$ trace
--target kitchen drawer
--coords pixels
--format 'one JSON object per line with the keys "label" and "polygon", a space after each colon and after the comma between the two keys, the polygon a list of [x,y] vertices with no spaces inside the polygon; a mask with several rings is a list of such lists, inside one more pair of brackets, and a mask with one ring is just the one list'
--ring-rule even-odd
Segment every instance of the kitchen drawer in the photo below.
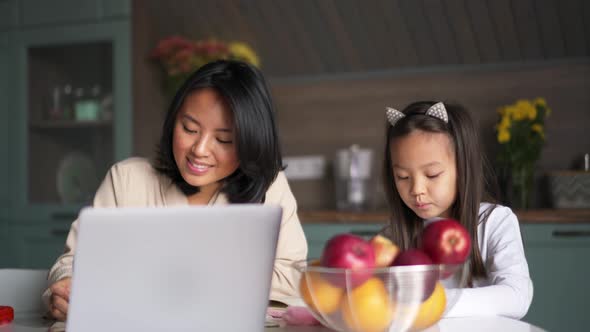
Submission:
{"label": "kitchen drawer", "polygon": [[322,223],[303,224],[303,228],[307,239],[308,247],[308,258],[319,258],[326,242],[336,234],[349,233],[361,236],[368,239],[378,233],[382,229],[384,225],[380,224],[344,224]]}
{"label": "kitchen drawer", "polygon": [[3,215],[0,219],[0,254],[0,268],[35,268],[48,269],[63,251],[68,232],[72,221],[68,221],[57,219],[47,219],[40,216],[22,216],[18,217],[7,215]]}
{"label": "kitchen drawer", "polygon": [[579,224],[521,224],[521,231],[524,243],[528,246],[543,246],[550,245],[554,247],[557,246],[573,247],[578,246],[590,246],[590,222],[586,224],[581,223]]}
{"label": "kitchen drawer", "polygon": [[527,224],[521,225],[525,251],[534,288],[534,294],[531,306],[524,320],[550,331],[587,331],[590,324],[590,316],[586,312],[590,287],[588,280],[590,273],[590,266],[587,261],[590,256],[590,223],[588,224]]}

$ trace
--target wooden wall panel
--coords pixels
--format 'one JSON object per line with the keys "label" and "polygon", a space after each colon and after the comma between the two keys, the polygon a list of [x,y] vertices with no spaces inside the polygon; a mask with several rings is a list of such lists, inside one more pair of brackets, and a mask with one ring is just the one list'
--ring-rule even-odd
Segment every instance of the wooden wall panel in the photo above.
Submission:
{"label": "wooden wall panel", "polygon": [[447,5],[449,18],[457,43],[458,50],[461,55],[461,63],[468,64],[476,64],[481,62],[481,58],[480,51],[476,42],[476,37],[473,30],[473,25],[471,22],[472,18],[467,11],[465,0],[448,0]]}
{"label": "wooden wall panel", "polygon": [[538,0],[534,2],[538,20],[538,25],[541,36],[544,58],[549,58],[562,57],[566,55],[564,42],[564,38],[560,21],[557,12],[556,0]]}
{"label": "wooden wall panel", "polygon": [[381,0],[382,12],[388,24],[387,36],[383,39],[395,46],[395,57],[389,60],[391,64],[397,67],[412,66],[416,66],[419,62],[419,58],[416,49],[406,22],[406,18],[400,11],[400,0]]}
{"label": "wooden wall panel", "polygon": [[582,5],[584,29],[586,45],[587,47],[587,52],[590,53],[590,1],[583,1]]}
{"label": "wooden wall panel", "polygon": [[374,63],[367,69],[371,70],[378,70],[387,66],[392,58],[391,54],[392,44],[388,39],[386,23],[382,15],[375,15],[376,12],[380,12],[378,1],[366,1],[357,4],[356,8],[361,21],[361,25],[366,27],[366,35],[360,37],[367,39],[370,54],[373,56]]}
{"label": "wooden wall panel", "polygon": [[494,23],[491,18],[489,11],[490,11],[486,1],[467,1],[467,6],[469,14],[472,18],[472,24],[476,42],[481,55],[482,62],[489,63],[501,62],[502,59],[500,51],[500,45],[499,45],[495,30]]}
{"label": "wooden wall panel", "polygon": [[425,66],[435,64],[440,57],[440,51],[437,46],[433,37],[431,25],[422,8],[421,1],[403,0],[400,3],[401,12],[405,14],[406,18],[406,23],[411,36],[412,36],[413,44],[416,48],[419,60],[419,65]]}
{"label": "wooden wall panel", "polygon": [[588,0],[389,0],[316,0],[294,1],[257,0],[245,1],[223,0],[177,0],[168,2],[157,0],[136,0],[138,6],[144,6],[144,13],[156,35],[154,41],[172,35],[179,35],[194,39],[216,38],[226,40],[241,40],[251,45],[260,56],[269,75],[282,77],[319,75],[460,64],[483,64],[571,57],[590,56]]}
{"label": "wooden wall panel", "polygon": [[565,42],[566,55],[575,57],[583,56],[588,53],[584,36],[583,7],[582,2],[588,2],[585,0],[569,0],[567,1],[559,1],[557,5],[560,23],[563,28],[563,35]]}
{"label": "wooden wall panel", "polygon": [[439,58],[435,59],[434,63],[439,62],[445,64],[456,64],[460,63],[455,41],[454,36],[449,23],[446,11],[446,8],[441,0],[434,0],[430,1],[423,1],[422,5],[424,10],[425,21],[427,20],[433,35],[431,49],[437,48]]}
{"label": "wooden wall panel", "polygon": [[490,14],[493,18],[496,33],[496,37],[499,42],[502,58],[505,61],[515,61],[521,59],[521,54],[518,36],[515,26],[515,22],[511,7],[511,0],[496,0],[487,2]]}
{"label": "wooden wall panel", "polygon": [[361,57],[358,49],[354,47],[351,37],[348,32],[346,26],[338,12],[338,4],[333,0],[317,1],[318,6],[328,25],[328,28],[332,37],[338,44],[337,51],[345,58],[347,67],[353,70],[361,67]]}
{"label": "wooden wall panel", "polygon": [[538,27],[539,23],[533,2],[536,0],[520,0],[518,1],[513,1],[512,6],[517,33],[522,55],[524,59],[540,59],[543,55],[541,47],[541,41]]}

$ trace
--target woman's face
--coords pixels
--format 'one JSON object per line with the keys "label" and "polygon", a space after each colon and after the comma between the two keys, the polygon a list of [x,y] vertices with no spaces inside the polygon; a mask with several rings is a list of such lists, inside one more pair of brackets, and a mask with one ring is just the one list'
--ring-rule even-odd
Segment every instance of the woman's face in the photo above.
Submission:
{"label": "woman's face", "polygon": [[451,140],[445,133],[431,133],[417,130],[404,137],[398,138],[391,146],[390,152],[391,154],[395,185],[403,202],[421,218],[426,219],[437,217],[451,217],[451,208],[457,196],[457,176],[455,155]]}
{"label": "woman's face", "polygon": [[221,181],[238,169],[239,165],[236,148],[234,123],[232,113],[224,99],[215,90],[207,88],[195,91],[187,96],[176,117],[173,135],[173,154],[180,173],[187,183],[200,188],[200,194],[212,196],[221,185]]}

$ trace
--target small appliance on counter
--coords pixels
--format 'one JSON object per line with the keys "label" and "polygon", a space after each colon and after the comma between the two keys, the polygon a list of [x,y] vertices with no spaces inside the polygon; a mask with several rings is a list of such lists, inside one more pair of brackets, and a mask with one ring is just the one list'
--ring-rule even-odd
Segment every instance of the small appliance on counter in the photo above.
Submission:
{"label": "small appliance on counter", "polygon": [[337,208],[341,210],[357,211],[364,210],[368,207],[372,165],[373,151],[369,149],[364,149],[355,144],[345,149],[337,150],[334,166],[334,170]]}
{"label": "small appliance on counter", "polygon": [[590,154],[586,153],[584,156],[584,166],[582,170],[557,171],[549,173],[549,180],[552,200],[554,208],[590,208]]}

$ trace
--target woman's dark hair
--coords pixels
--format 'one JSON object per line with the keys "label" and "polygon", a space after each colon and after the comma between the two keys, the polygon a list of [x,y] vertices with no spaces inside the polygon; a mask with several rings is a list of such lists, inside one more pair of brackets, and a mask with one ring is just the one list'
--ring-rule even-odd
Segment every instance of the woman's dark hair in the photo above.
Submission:
{"label": "woman's dark hair", "polygon": [[239,162],[239,168],[224,180],[221,191],[226,194],[230,203],[253,203],[264,202],[266,191],[276,178],[278,173],[283,167],[279,140],[275,124],[273,103],[265,81],[260,71],[251,65],[239,61],[219,60],[202,66],[185,81],[174,97],[165,117],[161,137],[158,145],[156,158],[153,164],[155,169],[168,177],[187,195],[199,192],[199,188],[188,184],[181,175],[176,164],[172,146],[174,129],[177,115],[187,96],[197,90],[210,88],[220,94],[229,106],[234,118],[237,155]]}
{"label": "woman's dark hair", "polygon": [[487,220],[495,204],[480,215],[479,210],[481,201],[495,202],[486,188],[493,188],[493,184],[489,184],[491,170],[483,153],[480,140],[475,123],[468,111],[459,104],[444,103],[448,116],[448,123],[424,113],[437,102],[427,101],[411,103],[402,112],[406,115],[393,126],[388,123],[386,133],[386,138],[384,168],[384,186],[390,209],[390,223],[386,232],[394,242],[404,249],[420,246],[420,236],[423,226],[423,220],[410,209],[402,200],[395,184],[391,153],[391,146],[400,138],[406,136],[416,130],[432,133],[444,133],[450,138],[455,155],[457,170],[457,197],[451,208],[451,216],[462,224],[467,230],[470,235],[472,246],[469,282],[475,277],[485,277],[486,273],[478,243],[478,224]]}

